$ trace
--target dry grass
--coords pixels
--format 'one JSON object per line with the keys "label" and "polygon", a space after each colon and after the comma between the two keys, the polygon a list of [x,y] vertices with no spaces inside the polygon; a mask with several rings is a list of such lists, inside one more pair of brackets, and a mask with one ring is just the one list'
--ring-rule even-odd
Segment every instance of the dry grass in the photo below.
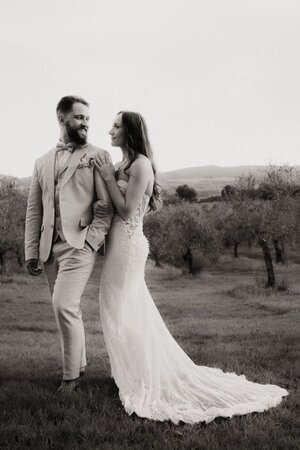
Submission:
{"label": "dry grass", "polygon": [[173,335],[196,363],[213,366],[243,374],[253,381],[278,384],[288,389],[290,394],[280,406],[264,413],[235,417],[230,420],[218,419],[209,424],[183,425],[176,426],[170,423],[157,423],[126,415],[119,401],[116,387],[110,378],[108,360],[99,323],[97,291],[100,266],[99,262],[87,287],[83,301],[84,320],[86,329],[89,366],[87,375],[78,394],[55,397],[52,393],[60,379],[60,354],[49,294],[43,277],[32,279],[23,273],[0,277],[1,346],[0,361],[0,396],[1,414],[0,447],[8,449],[128,449],[260,449],[298,449],[300,436],[299,409],[300,401],[298,382],[299,370],[299,331],[300,307],[298,292],[300,288],[299,266],[294,263],[286,273],[293,282],[292,290],[281,293],[263,290],[258,281],[262,275],[262,265],[255,255],[243,256],[237,261],[227,254],[211,269],[195,278],[182,276],[176,269],[155,269],[150,261],[147,268],[147,283],[158,307]]}

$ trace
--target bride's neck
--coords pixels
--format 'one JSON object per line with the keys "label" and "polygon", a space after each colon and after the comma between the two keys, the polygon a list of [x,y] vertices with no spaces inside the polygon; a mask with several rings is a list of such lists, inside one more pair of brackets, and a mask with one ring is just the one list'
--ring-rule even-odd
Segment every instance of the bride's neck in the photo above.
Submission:
{"label": "bride's neck", "polygon": [[123,157],[122,162],[129,161],[128,151],[127,148],[123,147],[121,147],[122,155]]}

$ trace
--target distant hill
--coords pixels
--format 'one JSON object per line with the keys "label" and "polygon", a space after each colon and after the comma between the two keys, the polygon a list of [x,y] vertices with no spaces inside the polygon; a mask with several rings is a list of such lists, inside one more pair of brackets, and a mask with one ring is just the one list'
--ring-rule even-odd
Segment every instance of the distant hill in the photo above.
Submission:
{"label": "distant hill", "polygon": [[[235,184],[239,176],[245,176],[251,173],[259,180],[262,176],[267,166],[261,165],[248,165],[225,167],[213,165],[207,166],[191,167],[165,172],[158,173],[158,179],[163,188],[167,191],[171,192],[175,191],[176,187],[182,184],[188,184],[196,189],[200,197],[207,197],[213,195],[220,194],[223,187],[227,184]],[[17,178],[17,184],[23,189],[29,189],[31,177]],[[296,166],[295,168],[300,171],[300,166]],[[1,177],[5,175],[0,175]]]}
{"label": "distant hill", "polygon": [[262,173],[266,166],[252,165],[244,166],[240,166],[224,167],[213,165],[208,165],[210,166],[205,166],[185,168],[172,171],[164,172],[160,174],[162,180],[181,179],[189,178],[192,179],[215,178],[234,178],[251,173],[255,175]]}
{"label": "distant hill", "polygon": [[222,167],[220,166],[211,165],[209,166],[205,166],[185,168],[167,172],[159,173],[158,178],[160,183],[167,191],[171,192],[175,190],[178,185],[186,184],[193,187],[197,190],[199,197],[207,197],[213,195],[220,194],[223,187],[227,184],[235,184],[238,177],[251,173],[258,179],[262,177],[263,172],[266,166],[253,165],[245,166]]}

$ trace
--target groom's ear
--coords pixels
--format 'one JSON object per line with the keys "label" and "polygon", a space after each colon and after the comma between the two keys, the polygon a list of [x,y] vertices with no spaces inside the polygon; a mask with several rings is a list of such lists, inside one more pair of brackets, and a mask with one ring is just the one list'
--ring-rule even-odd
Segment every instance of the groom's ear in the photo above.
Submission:
{"label": "groom's ear", "polygon": [[59,113],[57,117],[59,124],[64,124],[64,117],[62,113]]}

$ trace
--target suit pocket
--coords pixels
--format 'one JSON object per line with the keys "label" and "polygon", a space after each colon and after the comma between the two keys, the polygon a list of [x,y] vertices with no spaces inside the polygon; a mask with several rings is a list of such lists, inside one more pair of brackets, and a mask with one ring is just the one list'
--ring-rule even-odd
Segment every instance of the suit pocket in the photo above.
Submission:
{"label": "suit pocket", "polygon": [[85,227],[90,225],[92,221],[92,218],[81,218],[80,221],[80,225],[81,227]]}

